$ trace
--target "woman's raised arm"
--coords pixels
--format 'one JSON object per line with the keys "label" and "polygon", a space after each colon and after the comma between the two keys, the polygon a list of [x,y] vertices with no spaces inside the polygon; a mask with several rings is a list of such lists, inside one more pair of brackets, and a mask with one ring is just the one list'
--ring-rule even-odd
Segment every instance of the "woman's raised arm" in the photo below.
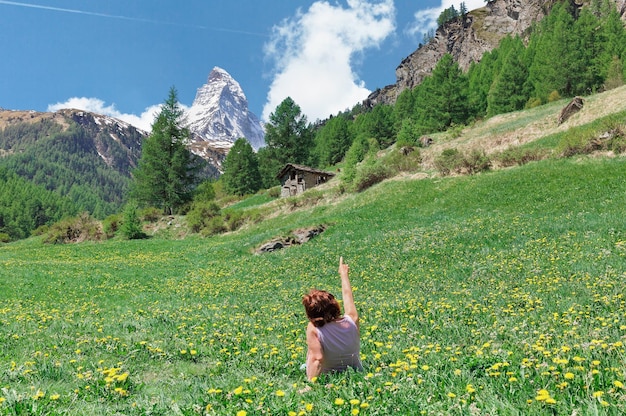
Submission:
{"label": "woman's raised arm", "polygon": [[343,257],[340,257],[339,268],[339,274],[341,278],[342,290],[342,295],[344,307],[344,314],[350,316],[358,327],[358,313],[354,301],[352,290],[349,279],[349,268],[348,264],[343,263]]}

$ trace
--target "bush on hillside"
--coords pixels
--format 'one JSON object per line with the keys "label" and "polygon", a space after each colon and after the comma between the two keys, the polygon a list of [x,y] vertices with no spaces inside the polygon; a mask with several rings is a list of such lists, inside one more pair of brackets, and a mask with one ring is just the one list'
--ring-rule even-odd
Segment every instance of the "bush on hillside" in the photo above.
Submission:
{"label": "bush on hillside", "polygon": [[445,149],[440,155],[436,157],[434,163],[436,168],[440,173],[441,175],[446,176],[452,173],[457,173],[474,174],[488,170],[491,168],[491,161],[484,151],[479,149],[473,149],[467,154],[464,153],[455,148],[451,148],[449,149]]}
{"label": "bush on hillside", "polygon": [[126,206],[123,213],[123,219],[120,228],[119,227],[121,233],[125,238],[130,240],[135,239],[142,239],[147,237],[143,230],[142,222],[138,214],[137,209],[137,204],[130,201]]}
{"label": "bush on hillside", "polygon": [[459,173],[461,168],[463,164],[463,156],[459,150],[455,148],[450,148],[442,151],[440,155],[435,158],[434,163],[436,168],[440,173],[441,175],[446,176],[452,173],[452,172]]}
{"label": "bush on hillside", "polygon": [[218,215],[209,219],[204,227],[200,230],[200,234],[205,237],[213,236],[214,235],[223,233],[227,231],[227,228],[224,219],[223,215]]}
{"label": "bush on hillside", "polygon": [[494,158],[502,167],[521,166],[532,161],[536,161],[544,159],[548,153],[545,150],[511,147],[496,155]]}
{"label": "bush on hillside", "polygon": [[193,232],[199,232],[205,228],[208,227],[215,217],[221,217],[220,212],[220,208],[215,202],[194,202],[191,207],[191,208],[186,217],[188,225]]}
{"label": "bush on hillside", "polygon": [[392,169],[383,162],[378,159],[369,160],[357,170],[356,175],[352,184],[352,189],[356,192],[360,192],[394,175]]}
{"label": "bush on hillside", "polygon": [[104,237],[100,222],[91,217],[88,213],[84,212],[77,217],[62,220],[52,225],[44,238],[44,243],[51,244],[62,244],[89,241],[101,241]]}
{"label": "bush on hillside", "polygon": [[142,220],[146,222],[154,223],[158,221],[162,216],[162,211],[159,209],[155,207],[148,207],[139,211],[139,215]]}
{"label": "bush on hillside", "polygon": [[119,229],[122,222],[122,215],[118,213],[110,215],[103,220],[102,225],[103,231],[107,239],[108,238],[113,238]]}
{"label": "bush on hillside", "polygon": [[473,149],[470,153],[463,156],[463,167],[465,172],[471,175],[474,174],[489,170],[491,167],[491,161],[483,149]]}

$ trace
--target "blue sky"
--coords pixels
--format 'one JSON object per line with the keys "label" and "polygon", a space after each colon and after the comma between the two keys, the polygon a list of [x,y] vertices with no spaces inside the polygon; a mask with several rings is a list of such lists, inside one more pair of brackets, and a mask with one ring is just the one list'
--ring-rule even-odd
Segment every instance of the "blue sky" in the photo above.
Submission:
{"label": "blue sky", "polygon": [[[291,96],[312,122],[351,107],[376,89],[395,82],[395,69],[403,59],[416,49],[424,32],[435,27],[435,19],[443,9],[453,5],[458,8],[460,1],[438,0],[335,0],[331,1],[287,0],[260,1],[256,0],[108,0],[104,1],[58,0],[0,1],[0,106],[5,109],[47,111],[65,107],[79,108],[119,117],[148,130],[157,105],[165,100],[171,86],[177,87],[180,103],[190,107],[198,88],[206,82],[209,73],[215,65],[226,70],[239,82],[247,97],[251,111],[265,119],[285,97]],[[469,10],[484,6],[485,0],[465,0]]]}

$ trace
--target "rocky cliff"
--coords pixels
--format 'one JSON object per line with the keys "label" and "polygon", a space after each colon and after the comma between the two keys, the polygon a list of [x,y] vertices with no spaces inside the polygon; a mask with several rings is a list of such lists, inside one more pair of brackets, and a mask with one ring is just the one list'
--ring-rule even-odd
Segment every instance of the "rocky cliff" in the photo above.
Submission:
{"label": "rocky cliff", "polygon": [[[430,74],[441,57],[447,53],[451,54],[463,70],[467,70],[472,62],[478,62],[484,53],[497,47],[501,39],[508,34],[526,36],[533,22],[541,20],[558,0],[492,0],[487,3],[485,7],[469,12],[466,16],[458,18],[439,27],[433,39],[419,48],[400,63],[396,70],[397,83],[376,91],[370,95],[366,101],[366,105],[371,106],[381,103],[391,104],[395,102],[399,94],[407,88],[412,88],[421,83],[425,76]],[[622,4],[622,8],[626,7],[626,0],[619,0]]]}

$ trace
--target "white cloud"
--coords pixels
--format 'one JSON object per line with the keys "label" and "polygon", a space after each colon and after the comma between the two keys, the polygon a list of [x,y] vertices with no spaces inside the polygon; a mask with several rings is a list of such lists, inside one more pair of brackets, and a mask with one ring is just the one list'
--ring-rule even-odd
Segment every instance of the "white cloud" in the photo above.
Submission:
{"label": "white cloud", "polygon": [[62,109],[75,109],[87,111],[116,118],[126,122],[140,129],[150,132],[152,123],[154,122],[155,115],[160,111],[160,104],[153,105],[145,109],[141,115],[129,114],[122,113],[115,108],[115,104],[106,105],[105,102],[97,98],[77,97],[73,97],[64,102],[49,105],[47,110],[52,112]]}
{"label": "white cloud", "polygon": [[[437,7],[417,11],[414,16],[414,20],[410,26],[404,31],[411,36],[420,36],[428,31],[437,29],[437,19],[442,11],[453,5],[458,12],[462,0],[441,0],[441,4]],[[486,3],[485,0],[465,0],[464,3],[469,11],[484,7]]]}
{"label": "white cloud", "polygon": [[266,57],[273,61],[275,72],[263,111],[262,119],[268,120],[270,115],[285,98],[290,97],[297,103],[310,121],[322,119],[351,107],[367,97],[370,93],[353,69],[357,55],[368,48],[377,47],[395,30],[395,10],[393,0],[368,1],[364,0],[347,0],[347,8],[337,3],[331,4],[326,1],[316,1],[305,13],[299,10],[293,18],[287,19],[273,28],[272,38],[265,46]]}

